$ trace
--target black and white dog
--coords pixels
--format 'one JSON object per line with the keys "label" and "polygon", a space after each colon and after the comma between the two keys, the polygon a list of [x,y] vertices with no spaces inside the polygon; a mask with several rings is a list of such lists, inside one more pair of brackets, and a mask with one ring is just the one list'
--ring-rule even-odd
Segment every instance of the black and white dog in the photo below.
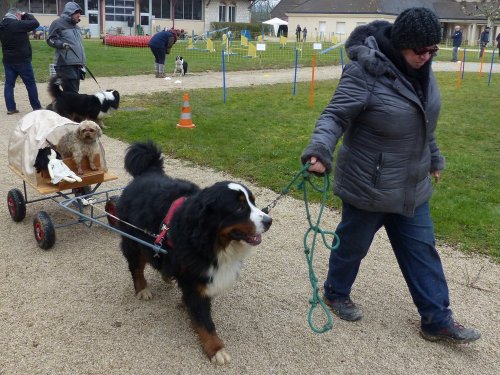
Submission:
{"label": "black and white dog", "polygon": [[[136,297],[142,300],[152,299],[152,293],[145,278],[144,270],[147,264],[159,271],[165,281],[175,279],[182,292],[182,298],[204,351],[211,361],[221,364],[229,362],[231,357],[225,349],[224,344],[217,334],[211,311],[211,299],[233,285],[242,271],[243,261],[262,242],[262,234],[270,228],[273,219],[255,206],[255,197],[249,189],[240,183],[228,181],[219,182],[209,187],[201,188],[189,181],[173,178],[165,174],[161,150],[151,141],[131,144],[126,154],[124,165],[133,178],[118,200],[117,215],[120,219],[119,229],[146,242],[160,244],[167,252],[158,254],[150,248],[126,236],[122,236],[121,249],[126,259],[133,281]],[[155,238],[149,234],[161,232]]]}
{"label": "black and white dog", "polygon": [[184,60],[182,56],[177,56],[176,55],[174,71],[173,74],[174,77],[176,73],[178,73],[183,76],[184,75],[187,73],[188,69],[188,63]]}
{"label": "black and white dog", "polygon": [[119,107],[120,96],[117,90],[108,90],[90,95],[63,91],[60,85],[61,83],[60,78],[56,76],[50,79],[48,87],[48,92],[52,99],[52,103],[48,105],[46,109],[51,110],[62,116],[70,119],[75,122],[80,122],[84,120],[90,120],[96,122],[99,126],[104,127],[102,120],[103,117]]}

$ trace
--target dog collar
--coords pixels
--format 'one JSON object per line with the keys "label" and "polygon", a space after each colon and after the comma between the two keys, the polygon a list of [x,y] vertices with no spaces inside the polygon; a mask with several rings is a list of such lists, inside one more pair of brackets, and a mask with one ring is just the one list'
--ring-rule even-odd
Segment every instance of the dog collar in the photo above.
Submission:
{"label": "dog collar", "polygon": [[170,228],[170,222],[174,214],[178,209],[185,201],[186,197],[183,196],[175,200],[171,205],[165,217],[164,218],[160,227],[160,233],[156,237],[154,243],[161,247],[166,237],[166,243],[169,248],[173,248],[173,244],[171,240],[168,235],[168,232]]}

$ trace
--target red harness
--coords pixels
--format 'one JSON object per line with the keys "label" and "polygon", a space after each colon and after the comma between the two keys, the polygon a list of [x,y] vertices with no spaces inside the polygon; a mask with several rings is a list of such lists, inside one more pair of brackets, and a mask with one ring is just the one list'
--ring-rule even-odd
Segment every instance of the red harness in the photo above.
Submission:
{"label": "red harness", "polygon": [[169,248],[173,248],[173,244],[171,240],[168,235],[168,231],[170,228],[170,222],[174,214],[177,210],[185,201],[187,197],[180,197],[173,202],[170,207],[165,217],[162,222],[160,229],[160,233],[156,237],[155,242],[154,240],[155,245],[162,246],[163,242],[166,237],[166,243]]}

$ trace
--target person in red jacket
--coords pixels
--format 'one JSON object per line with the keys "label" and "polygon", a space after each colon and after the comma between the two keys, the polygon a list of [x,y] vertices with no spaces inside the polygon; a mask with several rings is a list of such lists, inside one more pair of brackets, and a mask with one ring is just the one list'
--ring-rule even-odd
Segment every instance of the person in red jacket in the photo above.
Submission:
{"label": "person in red jacket", "polygon": [[2,47],[5,76],[4,96],[8,115],[14,114],[19,112],[14,98],[14,89],[17,77],[21,78],[27,90],[30,103],[33,110],[41,109],[32,63],[32,51],[28,33],[36,29],[40,25],[33,15],[22,12],[15,8],[11,8],[5,15],[0,25],[0,40]]}

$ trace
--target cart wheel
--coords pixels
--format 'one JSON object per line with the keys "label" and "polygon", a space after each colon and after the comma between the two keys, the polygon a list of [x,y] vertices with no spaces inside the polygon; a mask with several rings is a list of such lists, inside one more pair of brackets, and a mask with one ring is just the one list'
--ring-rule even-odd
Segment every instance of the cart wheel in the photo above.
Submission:
{"label": "cart wheel", "polygon": [[50,217],[45,211],[39,211],[33,220],[34,235],[39,247],[45,250],[49,250],[53,246],[55,242],[55,231],[54,226]]}
{"label": "cart wheel", "polygon": [[20,222],[25,218],[26,214],[26,205],[24,197],[21,191],[17,189],[11,189],[8,193],[7,198],[7,202],[10,215],[12,219],[16,222]]}
{"label": "cart wheel", "polygon": [[115,218],[117,214],[117,205],[119,198],[119,196],[115,195],[110,197],[109,198],[106,203],[105,208],[106,213],[113,215],[114,217],[108,215],[107,218],[108,222],[110,226],[116,228],[118,224],[118,220]]}

